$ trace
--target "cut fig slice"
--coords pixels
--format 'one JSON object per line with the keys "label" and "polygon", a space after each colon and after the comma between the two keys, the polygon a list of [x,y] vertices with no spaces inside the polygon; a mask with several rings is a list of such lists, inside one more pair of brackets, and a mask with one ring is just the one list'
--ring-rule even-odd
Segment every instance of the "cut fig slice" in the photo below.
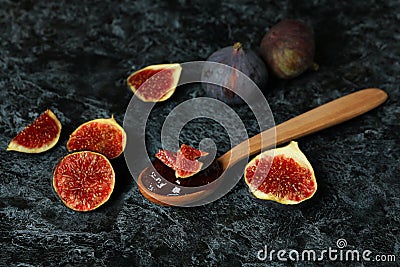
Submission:
{"label": "cut fig slice", "polygon": [[182,144],[180,148],[180,150],[185,157],[186,158],[190,160],[194,160],[199,158],[199,157],[208,155],[209,153],[201,151],[202,150],[197,149],[185,144]]}
{"label": "cut fig slice", "polygon": [[108,200],[113,190],[115,182],[115,174],[111,164],[105,156],[98,153],[87,151],[73,153],[66,156],[59,162],[54,171],[53,176],[53,186],[55,191],[62,201],[67,207],[77,211],[90,211],[96,209]]}
{"label": "cut fig slice", "polygon": [[192,176],[200,171],[203,165],[203,163],[195,159],[192,159],[194,160],[188,158],[183,154],[181,150],[180,149],[177,153],[177,158],[175,166],[175,176],[178,178],[187,178]]}
{"label": "cut fig slice", "polygon": [[173,64],[166,64],[152,65],[144,68],[135,72],[128,77],[127,82],[128,85],[138,98],[145,102],[159,102],[164,101],[171,97],[175,90],[179,80],[182,68],[180,64],[175,63]]}
{"label": "cut fig slice", "polygon": [[174,170],[176,178],[187,178],[192,176],[196,174],[202,169],[203,163],[197,160],[199,157],[208,155],[208,153],[199,150],[188,145],[182,144],[179,150],[176,152],[160,149],[155,156],[162,162],[167,166]]}
{"label": "cut fig slice", "polygon": [[247,164],[244,174],[246,184],[255,197],[265,200],[271,200],[283,204],[297,204],[312,197],[317,189],[317,184],[313,169],[306,157],[299,148],[297,142],[292,141],[290,144],[284,147],[266,151],[260,154]]}
{"label": "cut fig slice", "polygon": [[155,156],[162,162],[167,166],[175,170],[176,159],[177,157],[176,152],[171,152],[173,151],[159,149]]}
{"label": "cut fig slice", "polygon": [[87,150],[100,153],[111,159],[118,157],[124,151],[126,144],[126,134],[124,130],[115,120],[113,116],[111,118],[105,119],[96,119],[85,123],[81,125],[71,134],[67,144],[68,151],[78,151]]}
{"label": "cut fig slice", "polygon": [[62,126],[60,122],[56,116],[51,110],[48,109],[43,113],[32,123],[19,132],[16,137],[12,139],[7,148],[8,151],[15,151],[27,153],[40,153],[48,150],[55,146],[59,139],[61,131]]}

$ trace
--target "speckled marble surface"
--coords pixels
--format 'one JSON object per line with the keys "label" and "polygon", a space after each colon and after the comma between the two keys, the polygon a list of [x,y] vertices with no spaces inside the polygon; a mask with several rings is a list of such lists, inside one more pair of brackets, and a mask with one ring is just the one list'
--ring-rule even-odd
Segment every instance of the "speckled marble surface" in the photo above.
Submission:
{"label": "speckled marble surface", "polygon": [[[271,249],[334,249],[339,238],[346,239],[348,249],[371,250],[374,254],[393,254],[398,259],[387,266],[398,265],[400,260],[400,182],[400,126],[400,89],[400,3],[396,1],[355,1],[347,3],[334,1],[262,1],[257,5],[249,1],[167,1],[163,2],[133,1],[103,1],[99,2],[61,1],[15,1],[0,0],[0,166],[0,266],[169,266],[242,266],[287,265],[276,258],[274,262],[257,260],[257,252],[266,245]],[[87,120],[114,115],[121,124],[132,93],[126,88],[125,79],[132,71],[150,64],[204,60],[215,50],[238,41],[257,47],[263,35],[270,27],[283,18],[303,18],[314,27],[317,48],[316,59],[321,69],[286,82],[273,80],[265,93],[277,123],[345,94],[367,87],[381,87],[390,97],[384,105],[358,118],[299,140],[300,146],[314,167],[319,185],[317,195],[305,205],[288,209],[281,209],[255,201],[242,181],[225,197],[208,205],[189,209],[157,206],[143,198],[127,168],[123,156],[112,161],[117,173],[116,188],[109,202],[94,212],[78,213],[65,208],[51,189],[51,177],[54,166],[67,152],[65,146],[68,136],[76,127]],[[47,108],[51,108],[64,125],[58,146],[45,153],[34,155],[6,152],[5,148],[14,135]],[[204,94],[201,88],[194,86],[173,96],[171,100],[155,108],[166,113],[180,101]],[[160,144],[156,133],[163,121],[154,119],[149,126],[149,152],[153,153]],[[218,128],[210,130],[220,144],[219,153],[225,150],[224,136],[216,134]],[[322,261],[316,264],[359,265],[366,263]],[[190,129],[182,137],[183,142],[192,142]],[[293,265],[312,265],[316,262],[289,262]],[[250,122],[248,128],[251,135],[257,132]],[[237,111],[245,115],[244,108]]]}

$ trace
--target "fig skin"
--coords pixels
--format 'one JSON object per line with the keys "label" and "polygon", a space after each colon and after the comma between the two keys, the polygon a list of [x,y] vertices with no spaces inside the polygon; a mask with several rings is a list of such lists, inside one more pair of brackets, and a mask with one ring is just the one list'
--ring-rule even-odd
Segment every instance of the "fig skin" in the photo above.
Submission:
{"label": "fig skin", "polygon": [[290,79],[298,76],[314,65],[315,43],[312,29],[307,24],[300,20],[286,19],[273,26],[263,38],[260,47],[260,53],[262,57],[267,63],[269,67],[275,75],[282,79]]}
{"label": "fig skin", "polygon": [[[225,64],[244,73],[246,75],[261,89],[265,88],[268,80],[268,72],[265,64],[255,51],[243,49],[242,44],[238,42],[231,46],[229,46],[216,51],[207,59],[207,61]],[[242,104],[245,102],[234,92],[239,92],[244,95],[246,99],[252,95],[252,92],[247,90],[246,82],[236,78],[236,73],[232,72],[228,72],[223,69],[219,71],[214,68],[210,69],[204,68],[202,74],[203,80],[213,81],[219,84],[226,84],[226,87],[233,89],[233,91],[221,86],[208,83],[203,83],[202,86],[207,96],[218,99],[228,104],[234,105],[238,104]]]}

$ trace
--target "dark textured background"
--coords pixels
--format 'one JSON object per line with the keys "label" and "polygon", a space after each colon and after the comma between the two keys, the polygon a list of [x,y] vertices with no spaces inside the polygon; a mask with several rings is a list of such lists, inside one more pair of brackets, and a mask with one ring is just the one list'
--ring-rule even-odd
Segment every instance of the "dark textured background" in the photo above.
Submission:
{"label": "dark textured background", "polygon": [[[400,1],[354,1],[350,3],[331,1],[262,1],[257,5],[249,1],[238,1],[234,5],[228,1],[171,1],[167,2],[133,1],[100,1],[93,2],[69,1],[14,1],[0,0],[0,162],[1,166],[0,189],[0,266],[61,265],[191,265],[254,266],[265,264],[257,260],[256,253],[266,245],[272,249],[325,249],[335,246],[337,238],[346,238],[349,249],[370,249],[374,254],[395,254],[399,263],[400,235],[399,136],[400,98]],[[190,209],[156,206],[142,197],[127,169],[123,156],[113,161],[117,174],[117,185],[110,201],[94,212],[78,213],[65,208],[51,189],[52,169],[67,152],[65,146],[68,136],[76,127],[85,121],[114,114],[120,124],[132,93],[126,88],[125,79],[133,71],[147,65],[166,62],[181,62],[206,59],[213,51],[237,41],[256,47],[267,30],[282,18],[303,18],[314,27],[317,49],[316,60],[320,66],[319,71],[307,73],[289,82],[272,81],[266,95],[278,123],[335,98],[365,87],[379,87],[387,91],[390,97],[384,105],[360,117],[346,123],[299,140],[300,145],[314,167],[319,185],[318,193],[307,205],[283,210],[254,201],[242,180],[226,197],[208,205]],[[64,124],[59,144],[47,153],[32,155],[4,151],[8,142],[23,128],[47,108],[51,108]],[[180,91],[168,102],[157,106],[157,110],[165,112],[179,101],[203,94],[199,86]],[[156,135],[162,121],[153,120],[149,126],[151,154],[160,145]],[[191,143],[189,134],[182,136],[182,141]]]}

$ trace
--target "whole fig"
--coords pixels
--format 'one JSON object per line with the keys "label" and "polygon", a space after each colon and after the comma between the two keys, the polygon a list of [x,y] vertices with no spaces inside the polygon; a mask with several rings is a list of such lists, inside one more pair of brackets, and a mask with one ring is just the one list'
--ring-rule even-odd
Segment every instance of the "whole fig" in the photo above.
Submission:
{"label": "whole fig", "polygon": [[290,19],[286,19],[273,26],[267,34],[263,38],[260,47],[260,53],[262,57],[267,63],[269,67],[278,78],[287,79],[293,78],[301,74],[308,69],[314,64],[315,45],[313,33],[312,29],[302,21]]}
{"label": "whole fig", "polygon": [[[207,61],[225,64],[233,68],[220,68],[213,66],[211,67],[207,66],[203,69],[202,76],[203,80],[213,81],[217,84],[203,83],[203,88],[207,96],[218,99],[228,104],[240,104],[244,103],[243,99],[237,95],[241,95],[246,99],[253,94],[254,96],[254,87],[249,86],[243,78],[242,80],[235,70],[239,70],[246,75],[261,89],[266,86],[268,78],[267,68],[261,58],[252,50],[244,50],[241,43],[238,42],[231,46],[223,48],[213,53],[207,60]],[[220,86],[215,84],[226,85],[224,86]]]}

